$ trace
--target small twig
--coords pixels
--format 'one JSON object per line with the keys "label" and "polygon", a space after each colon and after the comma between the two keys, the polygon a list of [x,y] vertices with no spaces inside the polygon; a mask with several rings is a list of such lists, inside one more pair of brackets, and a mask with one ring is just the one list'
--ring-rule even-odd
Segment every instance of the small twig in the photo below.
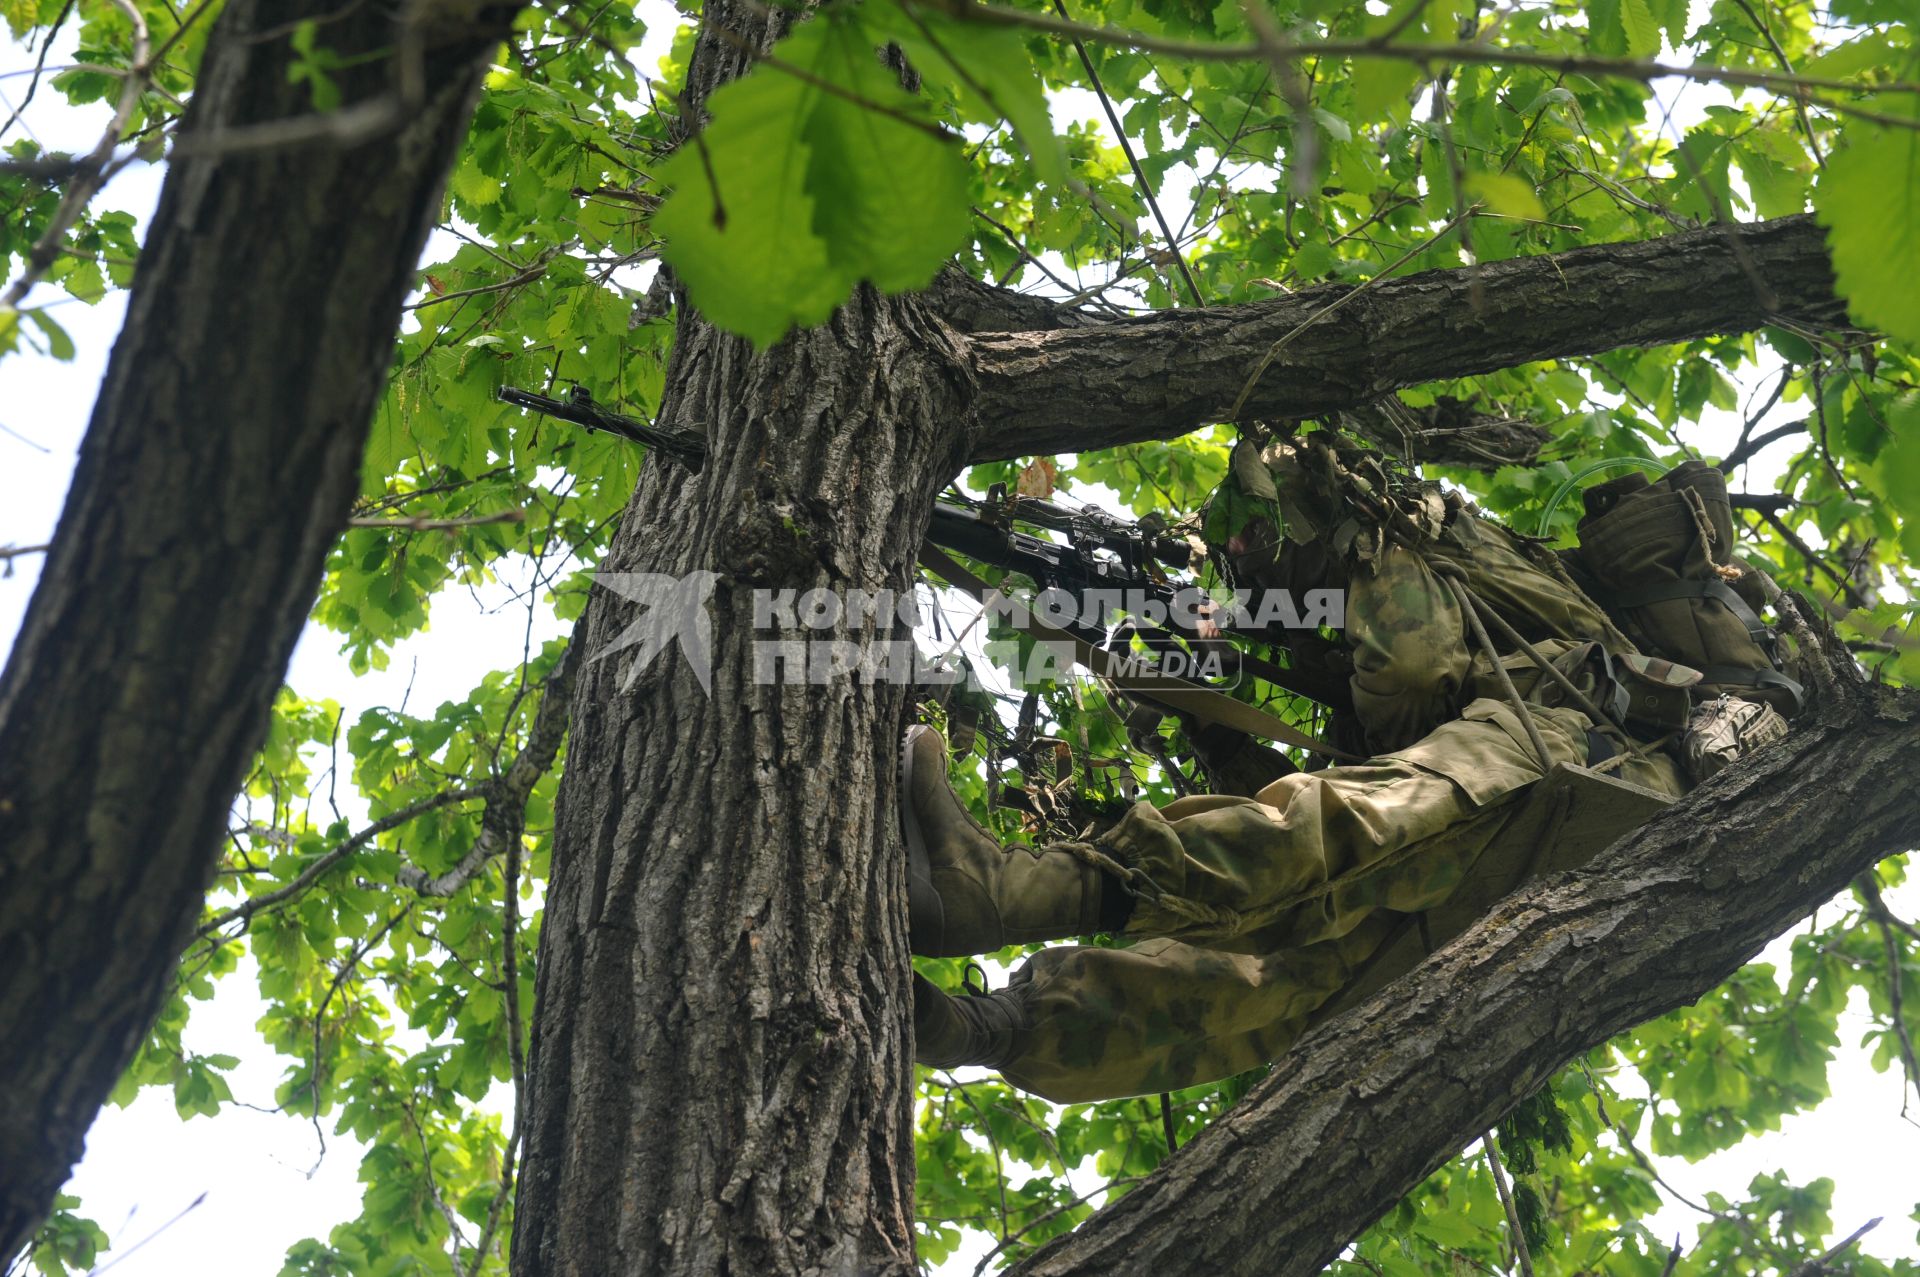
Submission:
{"label": "small twig", "polygon": [[532,789],[551,768],[565,736],[574,675],[578,667],[581,645],[576,642],[570,644],[542,686],[542,699],[523,748],[503,774],[488,783],[484,792],[487,800],[480,831],[471,848],[452,869],[434,876],[412,864],[402,864],[394,876],[399,884],[424,896],[443,897],[454,895],[497,855],[510,851],[524,834],[525,806]]}
{"label": "small twig", "polygon": [[[465,1240],[457,1215],[444,1200],[431,1164],[432,1154],[423,1126],[411,1102],[403,1102],[402,1106],[417,1135],[422,1155],[422,1170],[431,1200],[449,1228],[451,1248],[450,1265],[454,1277],[468,1277],[460,1259],[460,1252]],[[485,1256],[476,1256],[475,1273]]]}
{"label": "small twig", "polygon": [[1585,1075],[1602,1121],[1653,1182],[1682,1204],[1703,1215],[1730,1223],[1741,1229],[1757,1244],[1760,1240],[1749,1218],[1734,1210],[1720,1211],[1696,1201],[1684,1194],[1665,1179],[1648,1156],[1640,1150],[1629,1132],[1608,1110],[1597,1079],[1583,1061],[1579,1066]]}
{"label": "small twig", "polygon": [[[1869,912],[1880,929],[1888,966],[1889,1016],[1895,1035],[1900,1044],[1907,1085],[1920,1092],[1920,1059],[1916,1058],[1915,1047],[1905,1024],[1902,989],[1903,977],[1900,948],[1894,937],[1894,929],[1890,924],[1891,915],[1884,903],[1874,871],[1870,870],[1856,878],[1856,885],[1866,898]],[[1907,1086],[1903,1086],[1901,1116],[1908,1112]]]}
{"label": "small twig", "polygon": [[[1762,35],[1783,71],[1792,75],[1793,68],[1785,51],[1773,33],[1769,25],[1751,6],[1747,0],[1734,0],[1735,4],[1745,13]],[[1801,128],[1806,137],[1809,151],[1817,167],[1824,168],[1825,162],[1803,98],[1793,94],[1792,99]]]}
{"label": "small twig", "polygon": [[1371,43],[1380,46],[1388,45],[1420,17],[1427,6],[1428,0],[1415,0],[1403,15],[1394,21],[1392,25],[1371,39]]}
{"label": "small twig", "polygon": [[[5,123],[0,125],[0,140],[9,131],[15,122],[20,120],[37,91],[48,55],[57,35],[74,10],[77,0],[68,0],[47,30],[27,90],[18,106],[14,109]],[[30,125],[27,132],[32,136]]]}
{"label": "small twig", "polygon": [[[1148,206],[1157,222],[1167,246],[1167,250],[1174,258],[1195,307],[1204,308],[1205,303],[1198,286],[1156,197],[1153,185],[1142,167],[1127,137],[1118,114],[1082,40],[1072,36],[1072,44],[1104,110],[1117,141]],[[1063,20],[1071,20],[1062,0],[1053,0],[1053,8]]]}
{"label": "small twig", "polygon": [[[979,1122],[979,1128],[986,1137],[993,1155],[998,1186],[998,1194],[1000,1247],[1004,1248],[1012,1241],[1008,1229],[1008,1213],[1006,1170],[1000,1143],[985,1113],[974,1099],[966,1084],[953,1077],[951,1070],[942,1070],[942,1074],[950,1085],[959,1092],[963,1100],[974,1113]],[[976,1276],[985,1268],[984,1258],[975,1270]]]}
{"label": "small twig", "polygon": [[39,553],[45,553],[51,550],[51,543],[23,546],[0,546],[0,560],[10,560],[14,558]]}
{"label": "small twig", "polygon": [[1859,1241],[1864,1235],[1882,1223],[1881,1217],[1874,1217],[1820,1257],[1809,1261],[1793,1271],[1790,1277],[1818,1277],[1827,1272],[1829,1266],[1839,1255]]}
{"label": "small twig", "polygon": [[1514,1244],[1514,1251],[1522,1277],[1534,1277],[1530,1252],[1514,1199],[1502,1164],[1495,1147],[1495,1136],[1491,1130],[1482,1135],[1483,1150],[1501,1202],[1505,1211]]}
{"label": "small twig", "polygon": [[430,296],[424,300],[402,307],[406,311],[417,311],[449,301],[510,290],[539,279],[545,274],[553,260],[565,246],[556,245],[540,253],[535,260],[523,268],[516,267],[517,274],[500,282]]}
{"label": "small twig", "polygon": [[1242,0],[1241,10],[1256,38],[1256,53],[1267,62],[1278,82],[1281,96],[1287,103],[1292,116],[1292,151],[1288,163],[1288,184],[1292,197],[1304,200],[1311,194],[1313,177],[1318,157],[1318,134],[1312,114],[1310,89],[1300,75],[1295,56],[1298,46],[1283,34],[1273,18],[1257,0]]}
{"label": "small twig", "polygon": [[1812,566],[1817,567],[1831,578],[1853,607],[1866,608],[1871,606],[1849,578],[1830,564],[1801,538],[1772,510],[1760,509],[1756,512],[1797,552]]}
{"label": "small twig", "polygon": [[1477,314],[1484,311],[1484,287],[1479,260],[1474,246],[1468,217],[1478,206],[1469,206],[1465,187],[1466,175],[1455,141],[1448,104],[1451,71],[1444,71],[1434,80],[1430,118],[1439,131],[1453,195],[1452,206],[1455,212],[1455,220],[1461,227],[1459,242],[1467,263],[1468,297],[1470,309]]}
{"label": "small twig", "polygon": [[416,902],[408,901],[375,933],[362,943],[353,948],[332,981],[314,1013],[312,1038],[313,1046],[310,1080],[310,1091],[312,1102],[312,1122],[319,1144],[319,1153],[313,1167],[306,1173],[309,1180],[318,1171],[326,1152],[326,1142],[321,1121],[320,1061],[324,1015],[332,999],[363,959],[412,909]]}
{"label": "small twig", "polygon": [[1009,1235],[981,1258],[973,1272],[973,1277],[981,1277],[990,1261],[1017,1242],[1028,1233],[1073,1208],[1120,1187],[1130,1186],[1143,1180],[1145,1175],[1117,1178],[1046,1211]]}
{"label": "small twig", "polygon": [[521,874],[522,849],[517,839],[508,846],[503,903],[503,937],[502,970],[509,1039],[509,1053],[514,1092],[512,1123],[503,1160],[501,1182],[476,1245],[475,1272],[483,1268],[498,1232],[505,1205],[512,1199],[526,1091],[525,1060],[522,1045],[522,1019],[518,998],[517,951],[518,899]]}
{"label": "small twig", "polygon": [[438,519],[423,517],[389,519],[366,517],[349,518],[349,526],[356,528],[384,528],[417,531],[443,531],[497,524],[517,524],[525,521],[525,512],[521,510],[507,510],[485,515]]}
{"label": "small twig", "polygon": [[1728,499],[1731,508],[1759,511],[1771,510],[1776,512],[1790,508],[1798,503],[1795,497],[1784,493],[1736,493],[1729,493]]}
{"label": "small twig", "polygon": [[57,259],[65,237],[109,175],[109,162],[120,139],[130,125],[141,96],[150,79],[150,42],[145,17],[131,0],[113,0],[128,16],[133,26],[133,56],[122,83],[120,96],[113,116],[94,149],[83,160],[44,233],[29,252],[22,273],[0,298],[0,310],[14,309]]}
{"label": "small twig", "polygon": [[86,1277],[98,1277],[132,1255],[176,1224],[187,1215],[204,1203],[209,1193],[203,1191],[186,1206],[142,1239],[121,1251],[106,1263],[91,1269]]}
{"label": "small twig", "polygon": [[1367,281],[1354,287],[1326,306],[1310,315],[1274,342],[1263,355],[1250,374],[1223,420],[1235,421],[1258,382],[1282,350],[1303,331],[1387,279],[1399,267],[1437,243],[1455,228],[1465,216],[1474,210],[1470,207],[1466,212],[1451,219],[1428,239],[1408,250]]}
{"label": "small twig", "polygon": [[365,846],[380,834],[400,826],[428,812],[457,803],[488,796],[489,790],[484,787],[449,790],[409,805],[374,822],[319,858],[286,886],[252,897],[233,908],[219,914],[198,928],[194,938],[204,938],[235,921],[245,924],[254,916],[302,893],[333,867]]}
{"label": "small twig", "polygon": [[1774,441],[1807,430],[1810,421],[1805,418],[1766,430],[1757,436],[1743,437],[1719,464],[1717,468],[1724,474],[1730,474],[1734,469]]}

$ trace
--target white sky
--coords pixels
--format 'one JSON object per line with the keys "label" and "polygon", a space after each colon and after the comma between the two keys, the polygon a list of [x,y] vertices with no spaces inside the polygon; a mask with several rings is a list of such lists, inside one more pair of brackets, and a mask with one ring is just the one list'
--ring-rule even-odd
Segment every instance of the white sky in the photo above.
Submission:
{"label": "white sky", "polygon": [[[329,1133],[323,1159],[310,1122],[282,1115],[228,1107],[218,1120],[180,1121],[164,1088],[100,1115],[69,1189],[115,1242],[107,1257],[122,1277],[275,1273],[289,1245],[358,1214],[360,1147],[350,1138]],[[1694,1200],[1713,1190],[1738,1200],[1752,1176],[1784,1167],[1798,1184],[1824,1175],[1835,1181],[1833,1220],[1840,1237],[1876,1215],[1886,1220],[1862,1246],[1879,1257],[1920,1257],[1912,1213],[1920,1193],[1920,1126],[1899,1119],[1902,1083],[1897,1072],[1874,1073],[1858,1044],[1868,1022],[1858,997],[1842,1023],[1843,1050],[1831,1074],[1835,1096],[1815,1112],[1786,1120],[1781,1129],[1695,1164],[1661,1158],[1662,1176]],[[120,292],[89,308],[43,285],[28,304],[50,301],[80,350],[70,365],[25,353],[0,360],[0,545],[44,543],[53,531],[98,382],[125,308]],[[406,697],[416,712],[465,695],[484,673],[510,663],[520,646],[527,618],[501,585],[470,595],[449,590],[434,602],[432,627],[396,648],[388,671],[354,679],[337,651],[337,636],[309,629],[296,652],[287,681],[305,696],[332,696],[353,714]],[[237,1099],[268,1107],[286,1061],[260,1044],[252,1025],[266,1009],[255,992],[250,961],[196,1010],[186,1036],[190,1049],[241,1057],[230,1079]],[[100,112],[70,110],[45,85],[25,121],[49,148],[79,150],[90,146],[105,118]],[[26,555],[0,583],[0,634],[10,646],[38,575],[40,558]],[[98,203],[148,216],[157,196],[160,170],[141,165],[120,176]],[[1692,1238],[1700,1216],[1674,1202],[1648,1222],[1657,1236]],[[1731,414],[1718,414],[1688,440],[1708,452],[1726,448],[1739,424]],[[1747,490],[1764,490],[1791,448],[1790,441],[1769,449],[1744,478]],[[1100,120],[1093,97],[1076,92],[1056,101],[1056,117]],[[940,1273],[968,1274],[991,1242],[978,1234]],[[32,64],[16,44],[0,44],[0,77]],[[648,65],[670,31],[671,10],[664,6],[641,65]],[[1920,915],[1920,885],[1888,897],[1904,916]],[[25,80],[0,78],[0,118],[10,111]],[[543,615],[535,641],[566,630]],[[1705,102],[1694,89],[1681,109],[1683,121]],[[1785,969],[1785,939],[1762,956]],[[1169,192],[1168,215],[1178,224],[1186,203]],[[1075,1174],[1083,1190],[1098,1179]]]}

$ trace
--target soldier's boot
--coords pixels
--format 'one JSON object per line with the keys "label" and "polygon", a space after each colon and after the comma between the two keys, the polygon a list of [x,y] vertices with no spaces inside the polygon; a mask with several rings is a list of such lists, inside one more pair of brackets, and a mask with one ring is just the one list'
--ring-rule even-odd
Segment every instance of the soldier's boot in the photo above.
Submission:
{"label": "soldier's boot", "polygon": [[954,998],[915,972],[912,985],[914,1013],[916,1062],[934,1068],[954,1068],[969,1064],[999,1068],[1014,1056],[1014,1033],[1031,1027],[1031,1017],[1018,991],[1009,988]]}
{"label": "soldier's boot", "polygon": [[[1101,929],[1103,894],[1108,877],[1064,843],[1038,848],[1004,847],[974,820],[948,785],[945,740],[930,727],[915,726],[906,735],[901,768],[903,830],[909,854],[910,951],[920,956],[945,957],[990,953],[1006,946],[1082,936]],[[1115,880],[1115,897],[1125,893]]]}

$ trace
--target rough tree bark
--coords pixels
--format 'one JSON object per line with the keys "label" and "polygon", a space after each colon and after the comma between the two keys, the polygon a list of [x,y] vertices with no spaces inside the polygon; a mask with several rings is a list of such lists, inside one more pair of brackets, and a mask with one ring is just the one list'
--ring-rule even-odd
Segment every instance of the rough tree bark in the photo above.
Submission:
{"label": "rough tree bark", "polygon": [[[479,84],[480,57],[504,35],[512,7],[468,6],[456,19],[424,4],[403,36],[388,7],[230,0],[213,33],[81,455],[58,532],[0,684],[0,1063],[0,1257],[11,1255],[47,1213],[97,1111],[156,1016],[214,869],[229,809],[356,486],[367,425],[385,381],[401,307]],[[311,116],[310,90],[288,80],[292,21],[320,17],[330,50],[375,59],[338,76],[359,143],[294,145],[257,127]],[[417,54],[419,96],[394,112],[392,49]]]}
{"label": "rough tree bark", "polygon": [[[1734,227],[1710,227],[1643,242],[1589,246],[1547,256],[1514,258],[1468,270],[1430,271],[1365,286],[1327,285],[1266,302],[1206,309],[1169,310],[1094,325],[980,335],[972,343],[981,383],[979,460],[1072,451],[1168,437],[1226,417],[1250,375],[1277,342],[1282,347],[1245,401],[1244,418],[1294,418],[1338,411],[1405,387],[1553,358],[1749,330],[1784,319],[1823,329],[1842,321],[1822,232],[1809,215]],[[1728,239],[1738,239],[1745,253],[1734,254]]]}
{"label": "rough tree bark", "polygon": [[[661,417],[707,430],[709,463],[696,475],[651,459],[602,570],[719,574],[712,601],[711,688],[671,648],[629,679],[629,657],[595,660],[638,610],[597,591],[577,639],[590,653],[576,692],[541,939],[523,1175],[517,1204],[512,1268],[524,1277],[641,1273],[765,1275],[912,1273],[912,1146],[904,879],[891,812],[896,741],[905,724],[910,688],[838,677],[811,687],[760,682],[754,639],[840,641],[862,648],[910,637],[892,610],[811,629],[796,616],[755,629],[756,591],[911,590],[913,559],[937,490],[962,462],[972,378],[961,339],[918,298],[887,299],[863,290],[826,325],[759,354],[690,313],[684,299]],[[758,5],[709,1],[690,73],[690,98],[700,101],[775,37]]]}

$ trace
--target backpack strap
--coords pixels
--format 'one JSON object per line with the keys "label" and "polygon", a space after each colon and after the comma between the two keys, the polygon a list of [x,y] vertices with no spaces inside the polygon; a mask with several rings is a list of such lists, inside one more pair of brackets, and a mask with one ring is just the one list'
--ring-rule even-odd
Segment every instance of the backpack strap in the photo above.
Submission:
{"label": "backpack strap", "polygon": [[1752,640],[1765,651],[1770,651],[1774,635],[1771,630],[1744,600],[1724,581],[1717,579],[1679,579],[1609,595],[1606,600],[1612,606],[1623,609],[1645,606],[1654,603],[1686,598],[1712,598],[1722,603],[1747,629]]}
{"label": "backpack strap", "polygon": [[1793,703],[1793,714],[1797,716],[1805,707],[1805,690],[1802,684],[1777,670],[1711,665],[1702,670],[1704,683],[1727,684],[1779,689],[1791,696]]}

